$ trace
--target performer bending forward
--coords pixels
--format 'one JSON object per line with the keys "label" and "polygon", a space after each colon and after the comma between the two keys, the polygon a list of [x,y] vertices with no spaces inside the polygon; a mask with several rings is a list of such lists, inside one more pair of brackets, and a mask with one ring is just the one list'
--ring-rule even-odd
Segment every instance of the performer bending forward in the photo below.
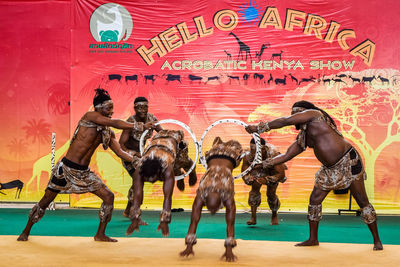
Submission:
{"label": "performer bending forward", "polygon": [[117,240],[104,235],[106,226],[111,219],[114,201],[114,194],[110,191],[96,174],[90,171],[88,166],[92,156],[97,147],[102,143],[105,150],[109,147],[121,158],[126,161],[133,161],[132,156],[121,149],[119,144],[115,138],[114,132],[109,127],[109,126],[119,129],[132,129],[134,125],[118,119],[111,119],[113,112],[113,103],[107,91],[100,89],[96,89],[96,96],[94,97],[93,104],[96,110],[85,113],[79,122],[66,155],[62,160],[58,162],[52,172],[51,177],[44,195],[42,199],[30,211],[27,225],[19,237],[17,241],[27,241],[33,224],[38,222],[43,216],[47,207],[55,198],[59,193],[64,194],[68,194],[75,193],[80,194],[90,192],[100,197],[103,201],[99,213],[100,224],[94,239],[98,241],[116,242]]}
{"label": "performer bending forward", "polygon": [[[153,135],[153,128],[158,132],[162,129],[160,125],[156,126],[157,118],[152,114],[148,112],[148,108],[149,104],[147,99],[141,96],[134,99],[134,108],[135,114],[129,117],[127,121],[134,124],[133,128],[128,130],[124,130],[121,135],[119,142],[123,150],[129,153],[136,159],[132,162],[123,161],[123,165],[129,174],[132,178],[141,158],[139,144],[141,136],[145,130],[149,130],[144,139],[144,143],[148,139]],[[129,211],[133,202],[133,180],[132,185],[128,193],[128,202],[126,207],[123,213],[123,216],[128,217],[129,215]],[[141,222],[142,225],[148,225],[144,222]]]}
{"label": "performer bending forward", "polygon": [[299,154],[305,150],[307,146],[314,149],[314,153],[316,157],[323,165],[320,170],[316,173],[315,180],[315,185],[310,197],[310,203],[308,209],[308,215],[310,231],[309,239],[296,245],[298,246],[314,246],[319,245],[318,238],[318,226],[322,216],[322,202],[330,191],[334,189],[343,189],[348,188],[360,207],[363,219],[367,225],[372,234],[374,242],[374,250],[382,250],[383,247],[378,234],[376,213],[373,207],[369,202],[365,189],[364,182],[366,176],[361,157],[348,141],[346,141],[338,130],[334,121],[326,112],[307,101],[299,101],[294,104],[292,108],[292,115],[288,117],[282,117],[269,122],[261,122],[257,125],[246,126],[246,130],[250,133],[257,132],[261,133],[273,129],[277,129],[291,125],[295,125],[297,130],[300,130],[297,140],[289,147],[286,153],[267,160],[262,163],[266,166],[274,166],[286,162]]}
{"label": "performer bending forward", "polygon": [[206,153],[207,166],[207,170],[203,177],[201,178],[197,192],[192,208],[191,220],[187,235],[185,239],[186,249],[179,254],[182,256],[194,255],[193,246],[197,242],[196,237],[196,231],[200,218],[203,206],[206,206],[213,216],[220,208],[226,207],[227,237],[225,241],[225,252],[222,257],[227,261],[235,261],[236,257],[231,250],[236,246],[236,242],[234,238],[234,227],[236,208],[234,198],[234,180],[232,174],[233,169],[239,165],[242,152],[242,147],[237,141],[231,140],[224,143],[218,136],[214,141],[211,150]]}
{"label": "performer bending forward", "polygon": [[[267,185],[267,201],[272,213],[271,220],[271,225],[278,225],[278,219],[277,212],[280,207],[280,201],[276,193],[279,182],[283,183],[286,181],[285,170],[287,168],[285,164],[280,164],[273,167],[265,167],[261,164],[257,164],[251,171],[251,172],[243,177],[243,179],[246,184],[251,186],[251,190],[249,193],[248,203],[251,208],[251,219],[246,223],[249,225],[255,225],[257,222],[256,212],[261,203],[261,196],[260,189],[263,184]],[[271,144],[266,143],[265,139],[261,138],[262,159],[265,160],[276,156],[280,154],[277,148]],[[243,160],[242,171],[246,170],[250,166],[254,159],[256,151],[256,147],[254,137],[250,142],[250,152],[246,154]]]}
{"label": "performer bending forward", "polygon": [[163,209],[160,216],[160,223],[157,230],[161,230],[163,236],[169,236],[169,229],[168,225],[171,220],[171,209],[173,189],[175,183],[174,166],[179,147],[184,137],[183,131],[169,130],[160,130],[153,138],[144,152],[142,157],[133,177],[133,202],[131,205],[129,216],[131,223],[126,232],[127,235],[132,234],[134,230],[139,231],[139,226],[141,222],[141,212],[140,207],[143,201],[143,187],[145,181],[153,183],[158,180],[163,181],[163,188],[164,196]]}

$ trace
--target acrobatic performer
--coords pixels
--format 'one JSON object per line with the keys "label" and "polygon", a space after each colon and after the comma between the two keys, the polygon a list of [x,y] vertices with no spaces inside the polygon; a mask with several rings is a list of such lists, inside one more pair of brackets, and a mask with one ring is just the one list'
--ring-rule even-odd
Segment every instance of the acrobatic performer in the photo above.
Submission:
{"label": "acrobatic performer", "polygon": [[338,130],[334,121],[325,111],[306,101],[298,101],[292,107],[292,115],[287,117],[283,117],[267,122],[261,122],[257,125],[248,126],[246,130],[250,133],[256,132],[260,133],[268,131],[272,129],[277,129],[291,125],[295,125],[297,130],[300,130],[297,140],[289,147],[286,153],[267,160],[263,162],[264,166],[271,167],[285,162],[300,154],[308,147],[313,148],[316,157],[322,164],[322,168],[315,174],[315,185],[310,197],[310,203],[308,209],[308,216],[310,231],[309,239],[296,245],[298,246],[315,246],[319,245],[318,236],[318,226],[322,216],[322,202],[330,191],[336,189],[344,189],[348,188],[360,207],[363,219],[372,233],[374,245],[373,250],[382,250],[383,247],[378,234],[376,213],[373,207],[369,202],[366,192],[364,182],[366,175],[360,155],[342,135]]}
{"label": "acrobatic performer", "polygon": [[161,230],[163,236],[169,236],[169,229],[168,225],[171,220],[171,209],[173,189],[175,183],[174,166],[180,143],[183,141],[184,135],[183,131],[169,130],[162,129],[152,139],[150,143],[144,152],[137,169],[135,171],[133,178],[133,202],[131,205],[129,216],[131,223],[126,232],[127,235],[132,234],[134,230],[139,231],[139,227],[141,220],[141,212],[140,207],[143,201],[143,190],[144,182],[149,182],[153,183],[158,180],[163,181],[163,188],[164,196],[163,209],[160,216],[160,223],[157,230]]}
{"label": "acrobatic performer", "polygon": [[[246,223],[249,225],[255,225],[257,222],[256,212],[261,203],[261,196],[260,189],[264,183],[267,187],[267,201],[272,213],[271,220],[271,225],[278,225],[278,217],[277,212],[280,207],[280,201],[276,193],[279,182],[283,183],[286,181],[285,170],[287,168],[285,164],[280,164],[271,168],[267,167],[266,168],[261,164],[257,164],[249,173],[242,178],[246,184],[251,186],[251,190],[249,193],[248,203],[251,208],[251,219]],[[262,159],[272,158],[280,154],[277,148],[273,144],[266,143],[265,139],[260,138],[261,142]],[[256,148],[254,137],[250,142],[250,150],[243,159],[242,171],[246,170],[251,164],[255,158]]]}
{"label": "acrobatic performer", "polygon": [[[134,161],[130,162],[123,161],[123,165],[129,174],[133,179],[133,175],[140,161],[141,157],[139,146],[139,142],[141,136],[145,130],[149,130],[144,139],[144,143],[148,139],[152,137],[153,133],[153,129],[158,132],[162,129],[160,125],[155,126],[155,124],[158,120],[154,115],[148,112],[149,104],[148,100],[144,97],[141,96],[134,99],[134,108],[135,114],[131,116],[126,121],[135,125],[132,129],[124,130],[121,135],[119,142],[123,150],[129,153],[134,157]],[[133,201],[133,181],[128,193],[128,202],[126,207],[123,213],[123,216],[128,217],[130,208]],[[142,225],[147,225],[145,222],[141,222]]]}
{"label": "acrobatic performer", "polygon": [[[133,155],[135,161],[131,162],[123,161],[123,165],[133,179],[134,173],[137,168],[141,158],[139,143],[142,135],[145,130],[149,130],[144,137],[144,144],[153,134],[153,129],[159,132],[163,128],[159,125],[155,125],[158,121],[154,115],[148,112],[149,104],[148,100],[144,97],[140,96],[134,100],[134,108],[135,114],[129,117],[127,121],[134,124],[134,128],[122,132],[119,142],[123,150]],[[188,171],[194,162],[188,157],[188,149],[186,141],[182,141],[179,145],[179,152],[176,158],[174,169],[175,177],[183,174],[182,170]],[[128,193],[128,202],[122,216],[128,217],[131,206],[133,202],[133,180],[132,181],[132,185]],[[196,184],[197,178],[195,170],[193,170],[189,175],[189,185],[192,186]],[[177,186],[179,190],[183,191],[185,186],[184,179],[177,180]],[[147,223],[141,220],[140,225],[147,225]]]}
{"label": "acrobatic performer", "polygon": [[199,222],[203,206],[206,206],[213,216],[220,208],[226,207],[227,237],[225,241],[225,252],[222,257],[227,261],[231,262],[237,259],[232,250],[237,244],[234,238],[234,228],[236,208],[234,197],[234,179],[232,175],[232,170],[240,164],[242,151],[242,146],[237,141],[231,140],[224,142],[217,136],[214,141],[211,149],[205,155],[207,163],[207,170],[201,179],[199,185],[195,199],[192,208],[191,220],[187,235],[185,239],[186,249],[180,253],[180,256],[185,256],[194,255],[193,246],[197,243],[196,234],[197,227]]}
{"label": "acrobatic performer", "polygon": [[132,129],[134,125],[118,119],[111,119],[113,112],[113,103],[107,91],[103,89],[96,89],[96,94],[93,100],[93,105],[96,111],[90,111],[85,113],[79,122],[71,141],[70,146],[65,157],[57,163],[51,174],[51,178],[46,189],[43,197],[32,209],[29,214],[29,218],[25,228],[18,238],[18,241],[27,241],[32,227],[32,226],[42,218],[48,205],[53,201],[58,194],[69,194],[73,193],[80,194],[90,192],[100,197],[103,201],[99,211],[100,224],[93,240],[97,241],[115,242],[118,241],[105,235],[105,229],[112,216],[114,200],[114,195],[94,172],[90,171],[89,164],[92,156],[98,146],[102,143],[105,150],[109,147],[121,158],[126,161],[133,161],[133,157],[121,149],[113,131],[109,128],[110,126],[119,129]]}

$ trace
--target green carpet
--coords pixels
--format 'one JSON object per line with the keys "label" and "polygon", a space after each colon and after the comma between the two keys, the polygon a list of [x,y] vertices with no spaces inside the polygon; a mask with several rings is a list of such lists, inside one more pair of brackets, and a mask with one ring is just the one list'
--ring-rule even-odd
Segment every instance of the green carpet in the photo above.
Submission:
{"label": "green carpet", "polygon": [[[248,226],[245,222],[250,218],[250,214],[238,213],[236,217],[235,231],[237,239],[299,242],[307,239],[309,232],[306,214],[299,214],[283,213],[279,214],[279,226],[269,226],[270,214],[258,214],[258,224],[254,226]],[[30,235],[55,236],[94,236],[98,226],[98,211],[90,209],[63,209],[52,211],[48,210],[40,222],[33,227]],[[360,218],[353,215],[323,215],[319,230],[319,241],[337,243],[361,243],[368,244],[372,243],[372,237],[367,227]],[[25,226],[29,213],[29,209],[19,209],[1,208],[0,213],[0,235],[19,235]],[[226,235],[225,213],[220,213],[213,216],[203,213],[198,227],[197,234],[198,238],[225,239]],[[383,244],[400,245],[400,216],[378,216],[378,223],[379,233]],[[142,217],[149,225],[140,227],[140,232],[134,232],[133,237],[156,238],[161,237],[161,233],[156,231],[159,219],[159,212],[153,211],[144,211]],[[185,238],[190,221],[190,212],[177,212],[172,214],[172,221],[170,225],[170,238]],[[115,210],[111,221],[108,225],[106,232],[111,237],[125,237],[125,231],[130,223],[129,219],[122,216],[122,210]]]}

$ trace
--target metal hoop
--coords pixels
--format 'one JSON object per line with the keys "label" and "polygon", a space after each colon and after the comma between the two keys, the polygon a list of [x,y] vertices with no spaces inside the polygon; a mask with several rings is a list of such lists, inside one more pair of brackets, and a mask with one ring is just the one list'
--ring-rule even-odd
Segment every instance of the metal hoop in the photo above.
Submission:
{"label": "metal hoop", "polygon": [[[203,142],[206,135],[211,129],[212,128],[217,125],[223,123],[232,123],[245,127],[248,125],[242,121],[235,119],[221,119],[211,124],[204,132],[201,138],[199,144],[200,162],[207,170],[207,165],[206,160],[204,155],[203,157]],[[253,133],[252,135],[254,138],[256,146],[256,152],[255,159],[247,169],[240,174],[234,177],[234,179],[237,179],[242,177],[249,173],[255,165],[260,163],[262,162],[261,147],[260,137],[258,133]],[[241,155],[242,158],[245,155]]]}
{"label": "metal hoop", "polygon": [[[175,124],[182,127],[183,128],[189,133],[191,137],[194,142],[196,151],[195,156],[196,154],[193,164],[189,170],[184,174],[177,176],[175,176],[175,180],[179,180],[183,179],[191,173],[195,167],[197,162],[199,158],[199,153],[198,144],[196,138],[196,137],[192,131],[189,126],[184,123],[177,120],[171,119],[166,119],[164,120],[158,121],[155,125],[155,126],[168,123]],[[142,134],[140,138],[140,154],[143,155],[144,147],[144,138],[148,132],[149,130],[150,129],[146,129]]]}

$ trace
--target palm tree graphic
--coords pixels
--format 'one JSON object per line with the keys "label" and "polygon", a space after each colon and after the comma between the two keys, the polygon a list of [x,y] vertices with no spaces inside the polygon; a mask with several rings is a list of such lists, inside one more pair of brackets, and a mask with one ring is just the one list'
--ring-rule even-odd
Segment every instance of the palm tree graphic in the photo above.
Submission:
{"label": "palm tree graphic", "polygon": [[27,156],[29,153],[29,147],[27,142],[23,139],[18,139],[14,138],[7,146],[11,155],[13,155],[19,159],[19,158],[23,158]]}
{"label": "palm tree graphic", "polygon": [[40,154],[40,144],[43,143],[50,143],[51,139],[50,124],[45,121],[44,119],[39,119],[38,122],[35,118],[31,120],[27,121],[27,125],[23,126],[22,129],[24,129],[26,134],[26,138],[29,139],[31,138],[33,143],[39,142],[38,143],[38,157]]}

